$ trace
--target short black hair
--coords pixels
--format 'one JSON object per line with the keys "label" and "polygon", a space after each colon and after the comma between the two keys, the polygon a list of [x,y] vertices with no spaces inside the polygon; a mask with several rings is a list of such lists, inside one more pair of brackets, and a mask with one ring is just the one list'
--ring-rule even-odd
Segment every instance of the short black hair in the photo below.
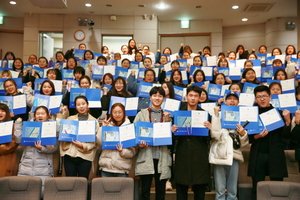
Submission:
{"label": "short black hair", "polygon": [[260,85],[260,86],[255,87],[254,92],[255,97],[258,92],[263,92],[263,91],[267,92],[268,95],[270,95],[270,88],[269,87],[264,85]]}
{"label": "short black hair", "polygon": [[153,94],[157,94],[158,93],[164,97],[165,97],[165,92],[163,88],[162,87],[158,87],[156,86],[152,88],[149,93],[151,97]]}
{"label": "short black hair", "polygon": [[194,85],[187,87],[187,94],[192,91],[197,92],[199,95],[200,96],[202,92],[202,90],[197,86]]}
{"label": "short black hair", "polygon": [[85,69],[83,67],[79,66],[78,66],[76,67],[75,67],[73,71],[73,75],[76,75],[74,74],[79,73],[83,75],[81,76],[85,76]]}

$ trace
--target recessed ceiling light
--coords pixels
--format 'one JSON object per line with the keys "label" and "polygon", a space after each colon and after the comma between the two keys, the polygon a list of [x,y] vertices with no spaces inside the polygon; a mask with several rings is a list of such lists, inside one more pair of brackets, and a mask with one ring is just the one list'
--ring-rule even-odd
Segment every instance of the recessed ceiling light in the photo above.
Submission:
{"label": "recessed ceiling light", "polygon": [[91,7],[93,5],[89,3],[86,3],[85,6],[87,7]]}
{"label": "recessed ceiling light", "polygon": [[167,5],[162,3],[160,4],[159,4],[156,6],[160,9],[166,9],[167,7]]}
{"label": "recessed ceiling light", "polygon": [[248,21],[248,18],[243,18],[242,21]]}
{"label": "recessed ceiling light", "polygon": [[15,5],[16,3],[16,1],[10,1],[10,4]]}
{"label": "recessed ceiling light", "polygon": [[231,7],[233,8],[231,9],[238,9],[240,7],[236,5],[235,5]]}

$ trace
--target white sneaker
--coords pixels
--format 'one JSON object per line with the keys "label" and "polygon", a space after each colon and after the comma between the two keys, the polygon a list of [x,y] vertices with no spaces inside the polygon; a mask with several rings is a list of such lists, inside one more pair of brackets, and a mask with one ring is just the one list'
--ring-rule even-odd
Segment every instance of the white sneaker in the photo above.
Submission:
{"label": "white sneaker", "polygon": [[166,186],[166,191],[172,191],[173,187],[172,189],[172,185],[170,181],[168,180],[167,179]]}

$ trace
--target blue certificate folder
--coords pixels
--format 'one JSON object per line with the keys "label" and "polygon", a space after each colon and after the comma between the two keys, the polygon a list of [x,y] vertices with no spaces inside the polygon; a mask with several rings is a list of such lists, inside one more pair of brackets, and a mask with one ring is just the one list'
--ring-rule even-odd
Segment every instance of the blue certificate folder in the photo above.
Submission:
{"label": "blue certificate folder", "polygon": [[76,60],[79,60],[79,58],[83,59],[84,57],[85,50],[79,49],[74,49],[74,56]]}
{"label": "blue certificate folder", "polygon": [[137,114],[138,102],[139,98],[137,97],[131,97],[127,98],[121,97],[111,96],[109,108],[109,114],[111,114],[111,108],[115,103],[119,103],[123,104],[125,108],[126,116],[135,116]]}
{"label": "blue certificate folder", "polygon": [[284,122],[281,116],[276,108],[274,108],[270,110],[259,115],[260,119],[261,120],[263,125],[268,131],[272,131],[276,129],[284,126]]}
{"label": "blue certificate folder", "polygon": [[102,79],[102,78],[104,74],[104,66],[100,65],[93,65],[92,68],[92,79]]}
{"label": "blue certificate folder", "polygon": [[24,121],[23,123],[21,145],[32,146],[33,146],[36,141],[41,141],[42,146],[43,145],[55,145],[56,143],[56,121],[35,122],[32,121]]}
{"label": "blue certificate folder", "polygon": [[50,96],[46,95],[36,94],[34,97],[33,105],[32,108],[32,112],[35,112],[36,108],[40,106],[44,106],[48,108],[51,114],[54,114],[59,112],[60,111],[60,107],[62,99],[62,95],[54,95]]}
{"label": "blue certificate folder", "polygon": [[[221,127],[227,129],[236,129],[236,124],[240,124],[241,125],[247,121],[245,120],[240,120],[247,117],[243,117],[240,115],[249,116],[249,119],[246,120],[250,123],[244,128],[247,129],[257,129],[259,125],[258,120],[258,107],[254,106],[232,106],[222,105],[221,108]],[[254,119],[250,118],[252,112],[252,115],[253,113],[253,109],[251,108],[254,108],[257,113],[252,116],[256,119]],[[243,109],[243,113],[242,111]]]}
{"label": "blue certificate folder", "polygon": [[20,95],[12,96],[0,96],[0,103],[2,103],[6,104],[9,108],[10,112],[14,112],[14,115],[17,115],[26,113],[27,110],[26,109],[27,104],[26,101],[26,95],[24,94]]}
{"label": "blue certificate folder", "polygon": [[[8,79],[6,78],[0,78],[0,95],[5,95],[6,93],[4,86],[4,82]],[[15,81],[17,85],[17,88],[20,89],[21,89],[23,85],[22,78],[9,78]]]}
{"label": "blue certificate folder", "polygon": [[74,102],[76,97],[79,96],[84,96],[88,99],[89,103],[89,108],[101,108],[101,101],[100,103],[101,95],[101,90],[99,89],[74,88],[71,88],[70,95],[70,105],[69,103],[70,108],[75,108],[75,102]]}
{"label": "blue certificate folder", "polygon": [[138,121],[136,123],[135,121],[136,135],[136,144],[139,145],[141,141],[145,141],[148,145],[153,146],[172,145],[172,143],[171,122],[154,123]]}
{"label": "blue certificate folder", "polygon": [[[34,94],[40,94],[40,90],[41,86],[44,81],[48,80],[50,79],[35,79],[34,86]],[[57,95],[63,94],[62,93],[61,89],[59,92],[59,88],[55,87],[55,92],[56,96]],[[54,86],[56,85],[54,84],[62,81],[57,80],[53,80],[55,81],[49,80],[52,81],[53,82]],[[61,85],[60,90],[62,87],[62,83],[60,83]]]}
{"label": "blue certificate folder", "polygon": [[149,93],[151,89],[155,86],[160,86],[160,84],[150,83],[141,81],[139,86],[137,96],[139,97],[150,98],[150,94]]}
{"label": "blue certificate folder", "polygon": [[62,72],[62,79],[65,80],[73,80],[74,78],[73,74],[73,70],[71,70],[63,69]]}
{"label": "blue certificate folder", "polygon": [[134,124],[127,124],[129,125],[124,125],[119,127],[113,126],[103,126],[102,129],[102,149],[116,149],[117,144],[121,144],[123,148],[127,148],[136,146],[136,137],[135,128]]}
{"label": "blue certificate folder", "polygon": [[87,142],[95,142],[96,124],[96,120],[91,120],[81,121],[73,120],[61,119],[60,124],[59,137],[59,141],[65,141],[70,142],[74,141]]}
{"label": "blue certificate folder", "polygon": [[0,136],[0,144],[8,143],[12,141],[13,125],[13,121],[8,121],[6,122],[1,122],[0,125],[0,131],[1,129]]}
{"label": "blue certificate folder", "polygon": [[[178,126],[178,130],[174,133],[174,135],[179,136],[185,136],[189,135],[194,136],[207,136],[209,135],[208,130],[207,128],[203,126],[203,122],[208,120],[208,112],[206,111],[176,111],[174,113],[174,124]],[[192,121],[193,120],[192,118],[193,112],[195,113],[195,117],[197,115],[201,115],[203,116],[201,120],[197,121],[202,125],[197,127],[193,126]]]}

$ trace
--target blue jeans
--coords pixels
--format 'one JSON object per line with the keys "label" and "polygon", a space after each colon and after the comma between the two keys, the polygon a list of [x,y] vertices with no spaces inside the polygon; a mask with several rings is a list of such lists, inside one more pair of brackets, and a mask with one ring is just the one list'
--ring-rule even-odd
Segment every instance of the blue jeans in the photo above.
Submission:
{"label": "blue jeans", "polygon": [[[233,159],[233,161],[232,166],[222,165],[214,165],[214,181],[215,179],[216,200],[237,200],[237,184],[238,180],[239,162],[238,160]],[[225,191],[227,188],[227,197]]]}
{"label": "blue jeans", "polygon": [[114,173],[103,171],[101,171],[101,177],[128,177],[128,174],[126,173]]}

